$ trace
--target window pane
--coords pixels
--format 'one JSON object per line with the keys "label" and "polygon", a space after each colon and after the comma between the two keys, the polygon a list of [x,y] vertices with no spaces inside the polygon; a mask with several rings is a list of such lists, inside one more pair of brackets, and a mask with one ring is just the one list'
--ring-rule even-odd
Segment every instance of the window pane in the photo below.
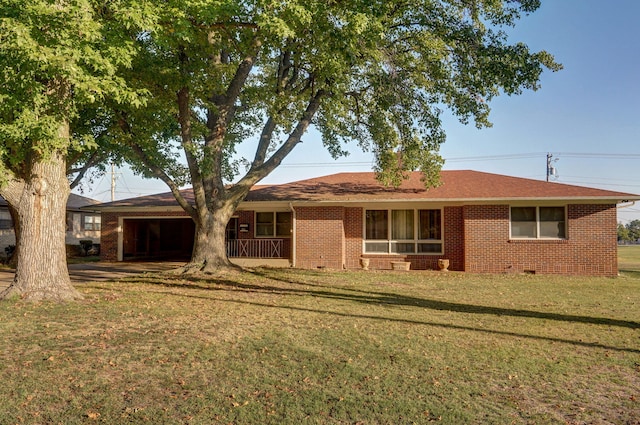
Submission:
{"label": "window pane", "polygon": [[530,238],[536,238],[537,234],[536,207],[511,207],[511,237]]}
{"label": "window pane", "polygon": [[280,236],[287,237],[291,235],[291,212],[276,212],[276,236]]}
{"label": "window pane", "polygon": [[531,221],[536,222],[536,207],[511,207],[511,218],[512,222],[524,222]]}
{"label": "window pane", "polygon": [[370,253],[388,253],[388,243],[386,242],[366,242],[365,245],[365,252]]}
{"label": "window pane", "polygon": [[414,239],[414,210],[392,210],[392,240],[401,240]]}
{"label": "window pane", "polygon": [[564,221],[565,215],[564,207],[540,207],[540,221]]}
{"label": "window pane", "polygon": [[369,240],[374,239],[383,240],[388,239],[388,210],[366,210],[366,225],[365,238]]}
{"label": "window pane", "polygon": [[442,245],[439,243],[419,243],[418,246],[418,253],[441,253],[442,251]]}
{"label": "window pane", "polygon": [[432,239],[441,240],[441,210],[419,210],[419,239]]}
{"label": "window pane", "polygon": [[256,215],[256,224],[255,228],[256,236],[270,237],[274,236],[274,222],[273,224],[274,214],[271,212],[257,212]]}
{"label": "window pane", "polygon": [[12,229],[13,227],[13,223],[9,211],[0,211],[0,229]]}
{"label": "window pane", "polygon": [[97,215],[84,215],[84,230],[100,230],[100,223],[101,217]]}
{"label": "window pane", "polygon": [[537,233],[536,229],[537,227],[536,222],[527,222],[521,221],[523,222],[511,222],[511,237],[532,238],[537,238],[536,232]]}
{"label": "window pane", "polygon": [[391,252],[396,253],[415,253],[415,244],[413,243],[396,242],[392,242],[391,245]]}
{"label": "window pane", "polygon": [[540,207],[540,237],[547,238],[566,238],[565,225],[565,207]]}

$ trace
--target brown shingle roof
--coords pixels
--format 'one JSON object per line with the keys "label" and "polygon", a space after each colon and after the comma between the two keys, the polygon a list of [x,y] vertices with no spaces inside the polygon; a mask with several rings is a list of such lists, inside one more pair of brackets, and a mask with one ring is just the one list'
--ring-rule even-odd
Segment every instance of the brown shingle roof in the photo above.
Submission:
{"label": "brown shingle roof", "polygon": [[[82,208],[87,209],[92,209],[89,207],[101,205],[100,201],[72,193],[70,193],[68,199],[66,207],[67,211],[80,211]],[[7,206],[7,202],[4,198],[0,197],[0,206]]]}
{"label": "brown shingle roof", "polygon": [[613,199],[617,200],[640,199],[637,195],[585,187],[521,178],[467,170],[441,172],[441,185],[435,188],[425,189],[420,172],[414,172],[398,188],[382,186],[375,178],[375,173],[341,173],[285,184],[266,187],[254,190],[247,196],[247,201],[354,201],[387,200],[474,200],[557,199]]}
{"label": "brown shingle roof", "polygon": [[[467,170],[441,172],[441,186],[426,190],[421,180],[421,173],[415,172],[397,188],[383,186],[375,178],[375,174],[371,172],[353,173],[339,173],[285,184],[254,187],[246,198],[245,202],[267,202],[271,201],[304,202],[410,201],[424,200],[435,201],[471,201],[551,199],[560,200],[606,200],[616,202],[626,200],[640,200],[640,196],[626,193],[501,175]],[[152,207],[175,207],[177,204],[171,192],[158,194],[101,204],[101,208]],[[193,203],[193,194],[189,188],[181,191],[189,201]]]}

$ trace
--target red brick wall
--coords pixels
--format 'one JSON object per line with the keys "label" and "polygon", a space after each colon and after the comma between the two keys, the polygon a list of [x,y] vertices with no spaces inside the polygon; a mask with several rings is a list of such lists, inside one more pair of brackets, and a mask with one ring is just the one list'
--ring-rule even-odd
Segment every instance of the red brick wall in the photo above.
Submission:
{"label": "red brick wall", "polygon": [[305,268],[311,268],[324,267],[332,269],[342,269],[345,261],[345,234],[343,224],[345,216],[345,207],[296,207],[296,267]]}
{"label": "red brick wall", "polygon": [[106,212],[101,212],[101,233],[100,242],[101,246],[100,253],[100,257],[101,261],[117,261],[118,235],[117,231],[118,229],[118,214]]}
{"label": "red brick wall", "polygon": [[255,238],[255,215],[254,211],[250,211],[242,210],[243,211],[238,211],[233,215],[238,218],[238,224],[249,224],[248,230],[250,231],[244,232],[238,232],[238,239],[251,239]]}
{"label": "red brick wall", "polygon": [[347,269],[357,269],[361,267],[359,262],[363,249],[363,222],[364,218],[363,208],[345,208],[345,260],[345,265]]}
{"label": "red brick wall", "polygon": [[509,240],[509,205],[492,205],[490,206],[465,206],[463,210],[465,243],[465,270],[471,272],[489,272],[493,273],[512,272],[532,272],[536,273],[611,276],[617,275],[616,211],[615,205],[568,205],[567,240]]}
{"label": "red brick wall", "polygon": [[464,258],[465,248],[463,212],[463,207],[445,207],[443,212],[444,216],[444,256],[437,257],[434,264],[433,259],[428,268],[437,269],[437,258],[449,259],[450,263],[449,270],[460,271],[464,271]]}

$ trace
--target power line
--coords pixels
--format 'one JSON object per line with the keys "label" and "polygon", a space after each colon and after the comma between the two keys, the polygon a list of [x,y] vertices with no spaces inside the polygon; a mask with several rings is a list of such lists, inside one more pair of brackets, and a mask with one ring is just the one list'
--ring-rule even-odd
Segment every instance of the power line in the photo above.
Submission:
{"label": "power line", "polygon": [[555,154],[559,156],[578,158],[589,158],[620,159],[640,159],[640,154],[628,153],[621,153],[617,154],[611,153],[574,153],[560,152]]}
{"label": "power line", "polygon": [[589,181],[580,181],[562,180],[561,183],[580,184],[586,184],[602,186],[621,187],[640,187],[640,184],[633,184],[605,183]]}
{"label": "power line", "polygon": [[[459,157],[450,157],[444,158],[445,162],[462,162],[485,161],[525,159],[544,157],[549,153],[546,152],[531,152],[527,153],[510,154],[496,155],[475,156]],[[628,153],[613,154],[611,153],[586,153],[564,152],[554,153],[556,158],[560,156],[574,158],[595,158],[618,159],[640,159],[640,154]],[[363,161],[341,162],[329,162],[319,163],[315,162],[303,163],[296,163],[282,164],[281,167],[306,167],[349,166],[347,165],[358,166],[371,165],[373,161]]]}

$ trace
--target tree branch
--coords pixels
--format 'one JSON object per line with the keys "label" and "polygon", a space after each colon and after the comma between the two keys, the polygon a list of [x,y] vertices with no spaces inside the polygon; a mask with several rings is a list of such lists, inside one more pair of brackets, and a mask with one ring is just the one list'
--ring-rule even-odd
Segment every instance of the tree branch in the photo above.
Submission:
{"label": "tree branch", "polygon": [[[196,212],[192,205],[190,205],[180,192],[179,187],[163,169],[155,164],[138,143],[133,142],[129,144],[135,156],[146,166],[153,176],[163,181],[170,189],[179,204],[191,217],[196,218]],[[134,140],[136,139],[135,134],[131,129],[130,125],[122,113],[119,118],[118,123],[122,131]]]}
{"label": "tree branch", "polygon": [[195,150],[192,135],[190,97],[189,88],[183,87],[177,92],[178,112],[178,120],[180,127],[181,144],[185,155],[190,173],[195,202],[197,206],[202,206],[206,205],[206,197],[204,191],[203,183],[198,161],[193,153]]}
{"label": "tree branch", "polygon": [[70,189],[77,187],[86,174],[89,169],[93,167],[101,161],[98,160],[103,158],[100,154],[100,150],[95,150],[91,155],[84,163],[81,167],[74,169],[68,169],[67,174],[77,173],[74,179],[70,184]]}
{"label": "tree branch", "polygon": [[329,92],[320,89],[309,101],[308,105],[294,129],[280,148],[265,162],[249,170],[245,176],[230,190],[232,196],[236,196],[240,194],[246,195],[251,187],[265,177],[276,168],[280,165],[282,161],[293,149],[300,142],[303,135],[311,124],[313,118],[319,109],[323,98],[329,96]]}

